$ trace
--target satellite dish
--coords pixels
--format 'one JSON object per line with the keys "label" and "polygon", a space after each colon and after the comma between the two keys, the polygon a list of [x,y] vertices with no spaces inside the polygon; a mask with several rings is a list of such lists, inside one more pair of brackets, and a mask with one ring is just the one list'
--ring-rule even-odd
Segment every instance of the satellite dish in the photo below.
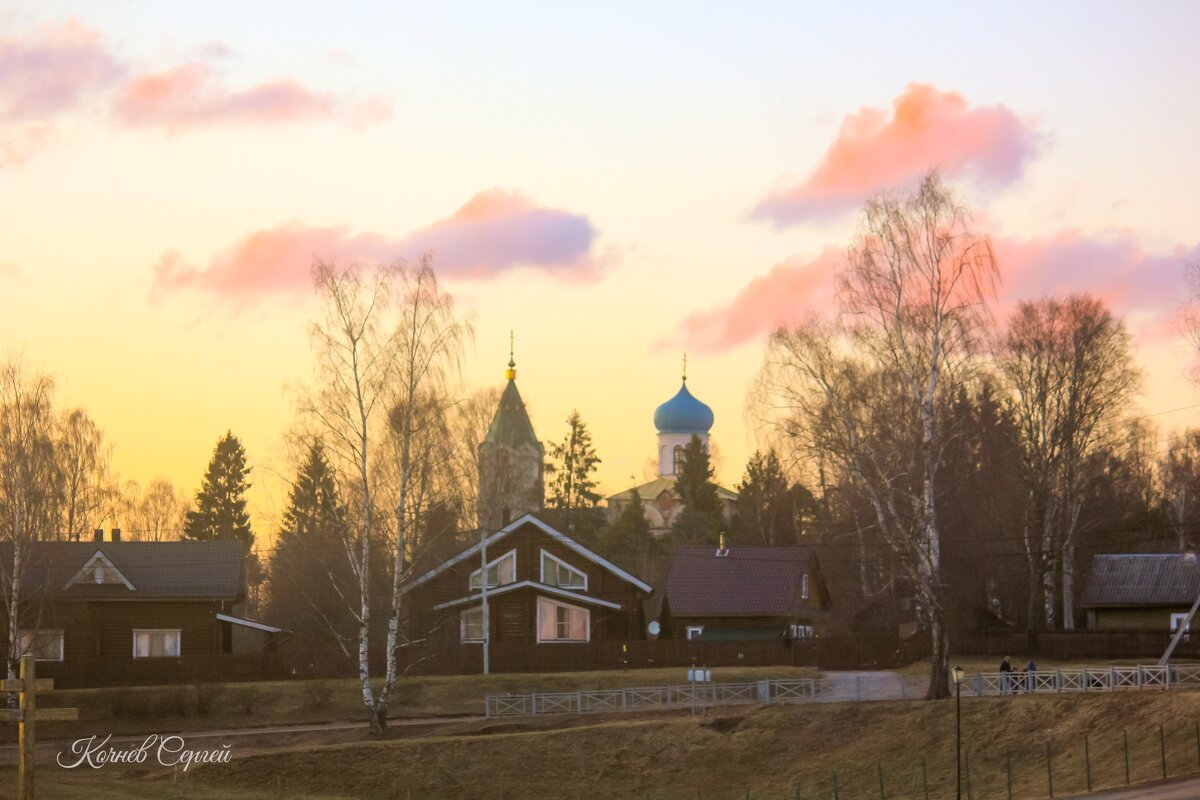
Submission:
{"label": "satellite dish", "polygon": [[660,624],[657,620],[653,620],[648,623],[648,631],[651,635],[656,636],[660,634],[661,628]]}

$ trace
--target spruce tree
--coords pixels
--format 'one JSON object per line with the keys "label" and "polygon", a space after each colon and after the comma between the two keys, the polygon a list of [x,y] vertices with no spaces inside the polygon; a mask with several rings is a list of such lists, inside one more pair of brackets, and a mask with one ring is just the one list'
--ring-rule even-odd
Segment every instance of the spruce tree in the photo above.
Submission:
{"label": "spruce tree", "polygon": [[597,466],[601,461],[593,446],[591,436],[577,409],[567,419],[568,431],[562,442],[551,446],[550,456],[552,460],[546,467],[546,472],[552,476],[550,506],[563,511],[564,524],[569,534],[573,524],[581,523],[588,518],[585,514],[572,514],[573,511],[594,509],[600,500],[594,475]]}
{"label": "spruce tree", "polygon": [[298,648],[310,664],[330,653],[330,645],[347,656],[357,630],[356,624],[346,598],[353,598],[358,589],[343,548],[346,531],[346,510],[339,499],[334,474],[328,463],[324,448],[319,441],[313,441],[293,483],[278,540],[270,561],[268,618],[293,631]]}
{"label": "spruce tree", "polygon": [[618,565],[638,572],[644,576],[650,574],[652,563],[658,555],[658,544],[651,531],[641,499],[636,490],[630,490],[629,502],[623,506],[617,519],[603,529],[599,538],[598,549],[604,556]]}
{"label": "spruce tree", "polygon": [[250,472],[242,443],[228,430],[216,445],[201,487],[195,496],[195,508],[187,513],[183,535],[193,540],[236,540],[242,542],[248,553],[255,539],[250,524],[245,495],[250,485],[246,480]]}
{"label": "spruce tree", "polygon": [[658,620],[660,628],[660,631],[657,638],[667,640],[674,638],[674,624],[669,600],[669,596],[664,596],[661,606]]}
{"label": "spruce tree", "polygon": [[798,541],[800,532],[799,522],[810,506],[808,492],[801,485],[790,486],[777,455],[773,449],[765,453],[755,452],[748,461],[743,481],[737,486],[738,498],[732,524],[731,543],[772,546],[794,544]]}
{"label": "spruce tree", "polygon": [[690,543],[715,543],[725,523],[719,498],[712,480],[713,472],[707,450],[700,438],[694,435],[683,450],[683,461],[675,486],[675,493],[684,507],[672,524],[672,534],[677,542]]}

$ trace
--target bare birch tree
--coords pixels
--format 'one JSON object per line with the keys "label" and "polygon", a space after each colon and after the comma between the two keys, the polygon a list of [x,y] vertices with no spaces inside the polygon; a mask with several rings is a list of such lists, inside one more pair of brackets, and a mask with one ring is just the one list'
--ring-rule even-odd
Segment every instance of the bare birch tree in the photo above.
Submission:
{"label": "bare birch tree", "polygon": [[1020,304],[1009,325],[997,362],[1009,385],[1011,409],[1018,428],[1028,489],[1022,529],[1030,586],[1028,609],[1031,626],[1041,620],[1050,629],[1058,624],[1057,601],[1061,588],[1063,628],[1074,628],[1074,569],[1076,540],[1089,484],[1095,478],[1088,467],[1100,451],[1113,448],[1120,433],[1116,425],[1140,385],[1140,372],[1134,367],[1130,338],[1124,326],[1098,300],[1085,294]]}
{"label": "bare birch tree", "polygon": [[940,525],[937,508],[937,475],[950,434],[940,409],[954,383],[966,379],[988,319],[987,303],[994,294],[996,267],[989,240],[970,231],[965,211],[933,172],[912,193],[903,197],[882,195],[867,202],[860,231],[837,278],[842,316],[837,327],[813,323],[772,336],[760,389],[766,405],[784,412],[775,419],[788,436],[800,436],[833,457],[870,501],[881,535],[894,551],[912,583],[922,620],[932,636],[932,664],[927,698],[945,697],[949,691],[949,641],[944,608]]}
{"label": "bare birch tree", "polygon": [[[303,399],[302,409],[322,433],[331,458],[344,473],[353,490],[345,495],[354,524],[346,526],[345,549],[357,581],[358,663],[363,702],[374,734],[383,732],[396,679],[402,584],[406,574],[407,539],[411,536],[414,488],[425,465],[414,454],[421,431],[421,399],[443,397],[457,364],[462,343],[469,330],[454,314],[451,298],[439,290],[428,256],[411,267],[402,263],[371,271],[358,266],[341,267],[318,261],[314,266],[314,281],[322,302],[323,319],[309,328],[317,363],[316,388]],[[371,685],[372,559],[377,553],[389,561],[391,576],[386,627],[384,680],[378,691]]]}
{"label": "bare birch tree", "polygon": [[1167,448],[1160,458],[1158,467],[1167,517],[1177,540],[1180,553],[1190,544],[1195,547],[1194,537],[1200,528],[1200,431],[1188,429],[1173,435],[1169,438]]}
{"label": "bare birch tree", "polygon": [[26,583],[35,557],[35,542],[55,538],[63,502],[63,477],[56,447],[57,422],[52,404],[53,384],[47,376],[28,372],[20,362],[10,362],[0,367],[0,536],[11,548],[11,559],[0,565],[0,580],[3,584],[8,646],[7,659],[8,677],[15,677],[21,650],[21,629],[31,616],[32,596]]}
{"label": "bare birch tree", "polygon": [[59,422],[58,448],[63,476],[64,500],[62,533],[68,538],[81,538],[100,525],[106,515],[106,507],[111,489],[108,483],[111,449],[104,439],[104,435],[83,409],[75,408],[63,414]]}

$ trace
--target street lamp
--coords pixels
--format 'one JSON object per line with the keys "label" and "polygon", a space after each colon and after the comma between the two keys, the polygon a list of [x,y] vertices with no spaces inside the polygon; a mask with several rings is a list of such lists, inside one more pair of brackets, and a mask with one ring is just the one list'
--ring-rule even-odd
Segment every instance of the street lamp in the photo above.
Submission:
{"label": "street lamp", "polygon": [[966,672],[961,666],[957,666],[952,669],[952,678],[955,685],[956,703],[956,786],[957,792],[956,797],[961,800],[962,796],[961,763],[961,686]]}

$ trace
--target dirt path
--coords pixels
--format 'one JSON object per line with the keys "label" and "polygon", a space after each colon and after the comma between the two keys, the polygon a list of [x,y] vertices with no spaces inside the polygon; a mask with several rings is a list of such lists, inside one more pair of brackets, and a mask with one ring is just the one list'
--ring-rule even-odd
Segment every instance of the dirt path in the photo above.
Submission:
{"label": "dirt path", "polygon": [[1157,785],[1115,790],[1106,790],[1098,793],[1074,796],[1074,800],[1141,800],[1200,800],[1200,778],[1194,778],[1183,781]]}
{"label": "dirt path", "polygon": [[[315,724],[227,729],[165,732],[161,735],[182,737],[192,748],[212,748],[229,743],[233,748],[233,757],[240,757],[273,750],[288,749],[307,744],[330,744],[357,739],[367,730],[367,722],[342,721]],[[444,725],[477,723],[487,719],[479,716],[471,717],[456,716],[435,718],[398,718],[389,720],[389,730],[404,735],[421,735]],[[37,743],[37,755],[39,763],[53,763],[60,752],[69,754],[73,740],[48,740]],[[142,744],[151,733],[113,735],[107,744],[116,747]],[[0,764],[16,764],[17,744],[0,745]],[[98,734],[98,739],[103,739],[104,734]]]}

